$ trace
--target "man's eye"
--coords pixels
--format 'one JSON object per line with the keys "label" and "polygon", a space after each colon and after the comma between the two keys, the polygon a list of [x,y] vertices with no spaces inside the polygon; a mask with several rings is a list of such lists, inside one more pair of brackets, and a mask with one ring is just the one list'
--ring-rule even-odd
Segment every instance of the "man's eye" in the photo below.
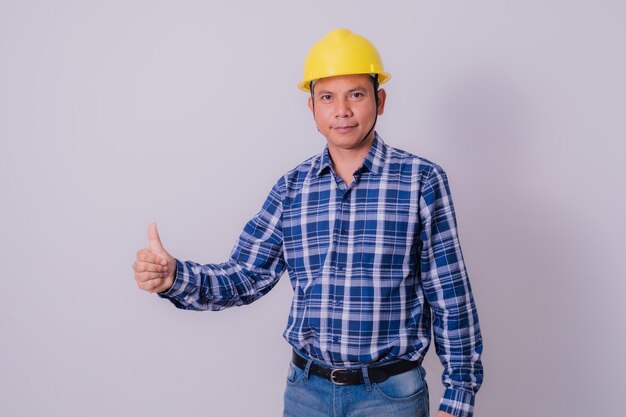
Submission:
{"label": "man's eye", "polygon": [[364,95],[363,93],[359,92],[353,92],[352,95],[353,98],[358,98],[356,99],[363,97]]}
{"label": "man's eye", "polygon": [[331,96],[329,95],[323,95],[319,98],[321,98],[321,100],[323,100],[327,101],[331,99]]}

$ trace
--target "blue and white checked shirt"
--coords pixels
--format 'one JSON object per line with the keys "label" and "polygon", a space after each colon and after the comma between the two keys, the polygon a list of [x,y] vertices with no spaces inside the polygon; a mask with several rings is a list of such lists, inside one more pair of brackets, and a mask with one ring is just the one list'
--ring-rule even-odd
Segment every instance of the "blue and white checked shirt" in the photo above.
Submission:
{"label": "blue and white checked shirt", "polygon": [[393,359],[418,360],[424,357],[431,341],[431,322],[437,353],[443,365],[443,382],[446,388],[440,407],[442,411],[464,417],[472,415],[475,395],[482,381],[481,351],[482,343],[477,314],[457,235],[455,216],[446,175],[438,165],[387,145],[377,136],[361,167],[355,172],[353,185],[347,186],[333,171],[328,150],[304,162],[278,180],[258,214],[246,224],[227,263],[202,265],[188,261],[177,261],[176,279],[171,289],[162,295],[182,309],[213,310],[250,303],[268,293],[286,269],[295,292],[284,338],[298,351],[331,365],[346,367]]}

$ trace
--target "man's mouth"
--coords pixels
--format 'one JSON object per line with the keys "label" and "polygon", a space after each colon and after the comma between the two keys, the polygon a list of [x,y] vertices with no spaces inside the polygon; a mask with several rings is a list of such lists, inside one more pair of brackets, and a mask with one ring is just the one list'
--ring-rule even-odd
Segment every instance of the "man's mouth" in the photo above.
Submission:
{"label": "man's mouth", "polygon": [[350,131],[355,128],[356,128],[356,125],[342,125],[338,126],[334,126],[333,129],[334,130],[340,133],[345,133]]}

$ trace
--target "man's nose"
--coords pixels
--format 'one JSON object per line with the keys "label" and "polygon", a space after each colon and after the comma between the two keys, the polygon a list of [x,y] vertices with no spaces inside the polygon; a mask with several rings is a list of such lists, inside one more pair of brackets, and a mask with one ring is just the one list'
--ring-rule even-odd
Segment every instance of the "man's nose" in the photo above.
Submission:
{"label": "man's nose", "polygon": [[335,113],[335,117],[338,118],[343,118],[350,117],[352,114],[350,106],[350,104],[347,98],[338,98],[336,101]]}

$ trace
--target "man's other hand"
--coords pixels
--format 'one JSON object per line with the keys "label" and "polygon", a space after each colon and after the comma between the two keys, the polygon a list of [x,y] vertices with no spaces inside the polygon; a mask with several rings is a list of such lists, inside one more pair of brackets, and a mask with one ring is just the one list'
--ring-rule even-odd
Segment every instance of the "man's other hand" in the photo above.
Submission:
{"label": "man's other hand", "polygon": [[140,289],[153,293],[167,291],[173,284],[176,265],[174,258],[164,249],[159,236],[156,224],[153,223],[149,225],[148,231],[149,247],[139,250],[137,253],[136,259],[132,266],[137,284]]}

